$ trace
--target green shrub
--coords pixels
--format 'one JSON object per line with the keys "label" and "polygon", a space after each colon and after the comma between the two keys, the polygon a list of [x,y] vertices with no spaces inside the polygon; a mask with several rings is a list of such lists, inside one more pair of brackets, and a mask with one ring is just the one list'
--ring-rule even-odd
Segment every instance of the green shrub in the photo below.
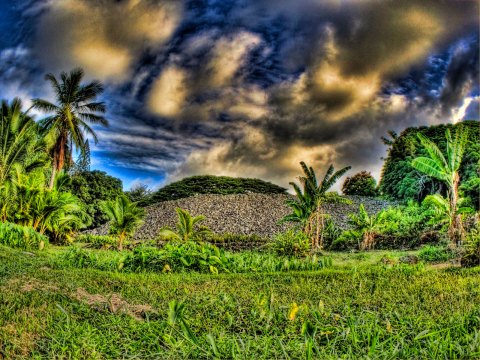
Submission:
{"label": "green shrub", "polygon": [[187,272],[216,273],[255,273],[262,272],[267,273],[291,271],[313,271],[332,266],[332,258],[315,255],[300,259],[295,257],[279,256],[273,253],[263,253],[247,251],[239,253],[231,253],[218,248],[213,245],[194,242],[183,242],[178,244],[170,243],[161,249],[147,246],[139,246],[127,254],[120,252],[94,251],[74,246],[69,249],[58,258],[58,265],[63,266],[81,268],[93,268],[106,271],[180,273]]}
{"label": "green shrub", "polygon": [[418,255],[420,259],[429,262],[442,262],[447,261],[453,259],[457,255],[453,251],[448,248],[428,245],[424,245],[421,249]]}
{"label": "green shrub", "polygon": [[63,262],[71,266],[78,268],[98,268],[98,262],[97,258],[95,254],[86,250],[76,246],[72,246],[65,252],[61,258]]}
{"label": "green shrub", "polygon": [[221,234],[212,233],[206,236],[204,240],[215,244],[216,243],[256,243],[263,242],[267,243],[270,239],[254,234],[250,235],[240,234],[225,233]]}
{"label": "green shrub", "polygon": [[291,229],[283,233],[277,234],[271,244],[271,248],[279,255],[284,256],[305,257],[310,251],[310,241],[307,235],[299,230]]}
{"label": "green shrub", "polygon": [[324,246],[326,249],[331,248],[332,244],[336,240],[341,236],[342,232],[342,231],[329,216],[325,220],[325,224],[322,231],[323,241]]}
{"label": "green shrub", "polygon": [[146,270],[160,272],[166,272],[175,271],[173,272],[192,271],[218,273],[219,271],[224,272],[228,272],[227,265],[228,261],[225,256],[225,252],[210,244],[201,244],[191,241],[178,244],[172,243],[167,244],[161,249],[140,246],[134,249],[132,253],[127,256],[124,261],[123,266],[124,270],[137,271]]}
{"label": "green shrub", "polygon": [[462,267],[469,267],[480,266],[480,229],[473,229],[468,235],[465,244],[465,253],[462,257],[461,262]]}
{"label": "green shrub", "polygon": [[7,222],[5,223],[0,223],[0,244],[6,245],[15,248],[26,250],[30,250],[43,249],[48,243],[48,237],[37,232],[33,228],[25,226],[22,226]]}
{"label": "green shrub", "polygon": [[403,205],[387,208],[381,212],[382,225],[381,228],[382,241],[379,245],[384,248],[413,247],[421,245],[423,233],[433,230],[433,227],[428,223],[429,217],[428,209],[419,205],[415,202],[411,201],[407,205]]}
{"label": "green shrub", "polygon": [[371,196],[377,196],[376,181],[369,171],[363,171],[356,174],[352,177],[347,177],[342,187],[343,194],[348,195]]}
{"label": "green shrub", "polygon": [[345,250],[354,249],[358,248],[363,236],[362,233],[356,230],[344,230],[338,238],[333,241],[330,247],[331,250]]}
{"label": "green shrub", "polygon": [[79,234],[81,235],[76,236],[75,241],[80,243],[84,243],[93,248],[101,248],[106,249],[112,247],[117,246],[118,240],[114,237],[106,235]]}

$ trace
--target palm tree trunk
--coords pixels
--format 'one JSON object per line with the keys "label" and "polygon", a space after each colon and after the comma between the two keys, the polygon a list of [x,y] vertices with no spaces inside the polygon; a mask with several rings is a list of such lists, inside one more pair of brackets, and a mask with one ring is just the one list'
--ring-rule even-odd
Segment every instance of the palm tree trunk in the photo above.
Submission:
{"label": "palm tree trunk", "polygon": [[49,189],[52,190],[54,186],[54,182],[56,174],[57,164],[57,156],[56,152],[54,152],[53,161],[52,171],[49,185]]}

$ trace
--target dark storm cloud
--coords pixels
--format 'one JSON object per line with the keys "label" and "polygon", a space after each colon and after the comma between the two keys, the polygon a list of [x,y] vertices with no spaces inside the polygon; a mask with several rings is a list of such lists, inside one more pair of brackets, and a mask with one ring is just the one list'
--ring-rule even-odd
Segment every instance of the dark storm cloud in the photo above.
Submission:
{"label": "dark storm cloud", "polygon": [[453,49],[452,54],[445,78],[440,98],[442,105],[442,109],[445,114],[449,114],[453,106],[458,106],[459,102],[465,97],[478,80],[479,76],[479,40],[477,36],[473,38],[463,41]]}
{"label": "dark storm cloud", "polygon": [[[437,123],[473,114],[478,92],[478,1],[390,1],[284,0],[134,1],[32,1],[24,10],[24,17],[34,11],[35,17],[25,29],[23,50],[45,69],[55,71],[76,65],[84,66],[89,76],[105,81],[111,128],[100,130],[100,143],[93,150],[99,160],[116,166],[168,173],[171,178],[197,173],[212,173],[262,177],[285,184],[297,172],[298,162],[303,159],[318,167],[334,162],[340,166],[354,165],[356,170],[379,170],[384,149],[379,139],[390,129],[400,131],[407,126]],[[28,63],[17,67],[38,75],[38,71]],[[8,79],[0,75],[2,84]]]}

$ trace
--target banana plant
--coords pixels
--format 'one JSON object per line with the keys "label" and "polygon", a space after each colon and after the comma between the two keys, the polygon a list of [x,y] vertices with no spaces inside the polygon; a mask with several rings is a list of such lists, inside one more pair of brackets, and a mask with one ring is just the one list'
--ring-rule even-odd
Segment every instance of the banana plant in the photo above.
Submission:
{"label": "banana plant", "polygon": [[[422,134],[417,135],[428,156],[417,157],[412,162],[412,166],[419,171],[429,176],[442,181],[448,186],[448,196],[449,208],[448,215],[450,218],[447,232],[451,241],[458,244],[463,239],[464,233],[462,225],[460,210],[458,205],[459,201],[459,185],[460,181],[459,170],[463,157],[467,143],[468,133],[463,127],[455,132],[453,138],[448,128],[445,133],[446,141],[446,150],[445,155],[436,144]],[[444,205],[439,195],[430,200],[433,204],[437,204],[441,209]]]}
{"label": "banana plant", "polygon": [[308,166],[303,162],[299,162],[305,175],[299,177],[300,185],[293,182],[289,183],[293,188],[296,195],[295,199],[287,199],[286,204],[292,209],[292,213],[284,217],[280,222],[294,222],[300,225],[302,229],[312,240],[312,247],[323,247],[323,230],[325,219],[325,215],[322,209],[322,204],[326,202],[349,202],[345,199],[328,192],[331,187],[352,167],[348,166],[336,171],[331,164],[321,182],[318,182],[316,174],[313,168]]}

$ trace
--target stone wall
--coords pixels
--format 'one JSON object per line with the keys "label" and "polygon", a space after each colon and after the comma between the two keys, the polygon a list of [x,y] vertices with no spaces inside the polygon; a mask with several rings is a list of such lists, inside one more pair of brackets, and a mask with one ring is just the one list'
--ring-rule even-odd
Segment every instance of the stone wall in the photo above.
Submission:
{"label": "stone wall", "polygon": [[[250,235],[254,234],[264,237],[270,237],[277,233],[285,230],[293,224],[286,224],[279,225],[278,221],[290,212],[290,208],[284,202],[292,195],[276,194],[252,194],[224,195],[202,195],[171,201],[161,202],[146,208],[145,222],[134,235],[134,240],[155,239],[161,227],[166,226],[174,227],[177,219],[175,208],[179,207],[187,210],[193,215],[205,215],[206,219],[202,224],[209,227],[213,231],[217,233],[229,233]],[[348,213],[357,212],[361,202],[369,213],[375,213],[388,206],[389,202],[368,197],[348,196],[353,204],[325,204],[325,211],[329,213],[336,224],[344,229],[348,227]],[[101,227],[87,232],[94,234],[101,235],[106,234],[108,229],[107,224]]]}

